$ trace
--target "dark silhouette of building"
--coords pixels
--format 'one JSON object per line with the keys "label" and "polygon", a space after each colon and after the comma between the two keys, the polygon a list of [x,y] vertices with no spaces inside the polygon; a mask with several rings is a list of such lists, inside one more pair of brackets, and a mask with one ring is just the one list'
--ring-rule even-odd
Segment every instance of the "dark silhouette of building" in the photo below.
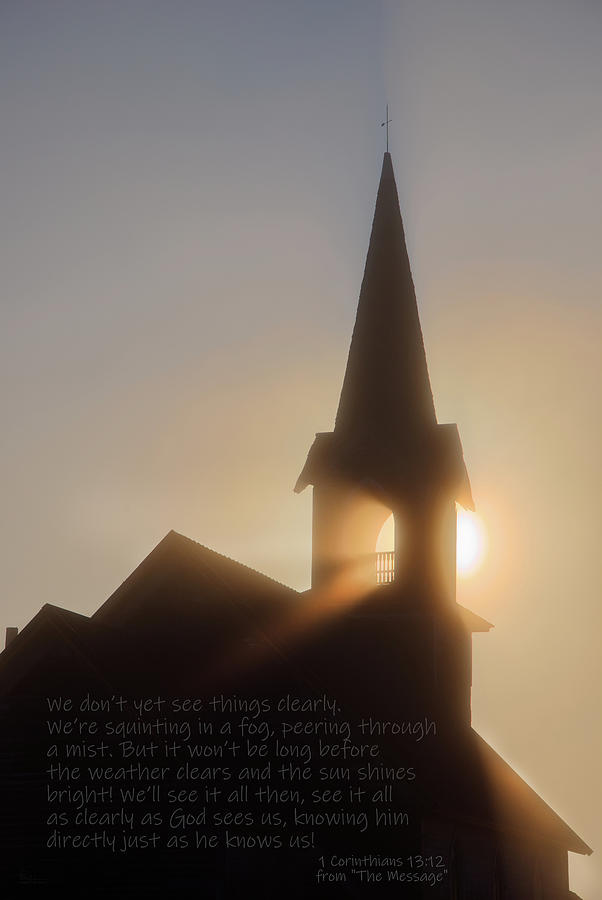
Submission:
{"label": "dark silhouette of building", "polygon": [[[474,508],[457,426],[437,423],[391,160],[385,153],[358,311],[334,431],[316,435],[295,489],[313,486],[312,587],[302,594],[171,531],[91,618],[46,604],[0,655],[3,781],[6,798],[0,820],[8,896],[79,896],[84,890],[91,895],[241,897],[257,891],[268,897],[364,896],[372,885],[316,883],[316,859],[321,851],[352,856],[367,853],[444,862],[445,878],[433,886],[415,882],[374,885],[377,896],[518,900],[569,900],[568,851],[590,854],[591,850],[471,727],[472,633],[489,631],[490,623],[455,602],[456,503]],[[391,732],[378,737],[383,755],[379,763],[417,772],[411,784],[400,778],[392,786],[396,805],[407,811],[407,822],[350,833],[341,827],[320,832],[312,849],[248,852],[166,851],[115,853],[52,850],[47,845],[46,696],[152,696],[155,691],[166,697],[232,696],[273,698],[289,695],[336,698],[343,715],[354,721],[423,723],[426,731],[436,722],[436,739],[413,740]],[[396,525],[395,550],[385,554],[375,553],[380,528],[392,512]],[[338,784],[335,773],[325,786]]]}

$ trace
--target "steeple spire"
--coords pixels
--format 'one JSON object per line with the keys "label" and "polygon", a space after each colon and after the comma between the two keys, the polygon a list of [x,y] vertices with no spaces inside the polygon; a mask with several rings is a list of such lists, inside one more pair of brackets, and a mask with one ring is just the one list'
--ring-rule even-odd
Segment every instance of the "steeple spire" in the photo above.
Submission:
{"label": "steeple spire", "polygon": [[356,320],[336,420],[335,433],[359,439],[361,435],[386,438],[397,437],[401,429],[406,437],[436,424],[436,419],[414,289],[406,245],[391,157],[387,151],[384,157],[364,275],[360,293]]}

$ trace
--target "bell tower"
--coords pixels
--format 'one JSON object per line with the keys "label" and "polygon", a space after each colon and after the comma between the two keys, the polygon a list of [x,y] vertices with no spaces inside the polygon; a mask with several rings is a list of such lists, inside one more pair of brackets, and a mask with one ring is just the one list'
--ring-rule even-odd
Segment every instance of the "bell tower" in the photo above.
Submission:
{"label": "bell tower", "polygon": [[[341,583],[369,588],[379,583],[395,582],[395,589],[417,601],[436,604],[455,600],[456,502],[473,510],[471,490],[456,425],[437,423],[391,157],[385,152],[356,319],[333,432],[317,434],[295,488],[298,493],[311,483],[313,490],[312,553],[312,589]],[[385,557],[374,552],[381,527],[392,512],[395,522],[395,551]]]}

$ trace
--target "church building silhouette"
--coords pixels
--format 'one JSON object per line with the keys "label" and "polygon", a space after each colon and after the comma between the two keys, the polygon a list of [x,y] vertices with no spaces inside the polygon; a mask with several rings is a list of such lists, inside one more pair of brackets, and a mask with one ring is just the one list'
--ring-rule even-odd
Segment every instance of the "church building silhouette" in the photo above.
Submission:
{"label": "church building silhouette", "polygon": [[[475,508],[457,425],[437,423],[391,158],[387,151],[384,158],[354,331],[333,431],[316,435],[294,490],[313,489],[311,589],[301,593],[172,531],[91,617],[46,604],[18,635],[14,628],[0,657],[1,846],[6,897],[82,896],[265,897],[427,897],[436,900],[569,900],[568,852],[592,853],[583,841],[471,727],[472,633],[489,631],[491,624],[456,601],[456,505]],[[402,809],[406,817],[378,820],[365,829],[313,828],[310,846],[255,850],[158,847],[121,853],[49,844],[49,812],[56,808],[48,782],[48,697],[88,698],[87,697],[271,698],[265,718],[277,728],[276,697],[315,698],[313,713],[298,718],[307,725],[309,754],[318,757],[321,735],[312,731],[316,709],[333,697],[341,720],[363,723],[364,740],[379,743],[379,759],[338,777],[344,761],[328,759],[326,779],[312,768],[305,788],[354,790],[369,770],[377,774],[371,787],[390,788],[394,803],[378,812]],[[370,883],[351,876],[352,863],[329,866],[350,877],[335,884],[316,875],[333,860],[367,860],[367,871],[379,873],[383,859],[402,859],[401,870],[442,872],[441,880]],[[395,549],[377,554],[377,537],[391,513],[395,521]],[[113,706],[95,717],[105,725],[116,718]],[[245,805],[257,822],[263,810],[258,800]],[[170,771],[161,791],[182,787]],[[77,806],[65,795],[62,808],[74,817]],[[150,792],[139,808],[153,810]],[[395,774],[379,777],[378,765]]]}

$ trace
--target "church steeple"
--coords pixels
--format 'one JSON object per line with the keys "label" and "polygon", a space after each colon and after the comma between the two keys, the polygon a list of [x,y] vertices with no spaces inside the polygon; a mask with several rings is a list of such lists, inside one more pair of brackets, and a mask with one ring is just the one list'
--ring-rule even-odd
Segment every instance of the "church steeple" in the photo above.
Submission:
{"label": "church steeple", "polygon": [[[473,509],[471,492],[456,425],[437,424],[415,294],[390,153],[385,152],[364,275],[334,431],[317,435],[295,488],[298,492],[313,484],[313,518],[312,586],[324,585],[342,573],[370,584],[376,581],[374,573],[376,541],[383,522],[393,512],[396,524],[395,576],[396,587],[414,596],[438,600],[455,596],[455,501]],[[386,580],[394,580],[392,567]]]}
{"label": "church steeple", "polygon": [[436,419],[423,341],[391,158],[387,151],[384,156],[369,246],[353,335],[336,419],[335,432],[359,439],[361,435],[387,439],[397,436],[401,428],[405,434],[431,428],[436,423]]}

